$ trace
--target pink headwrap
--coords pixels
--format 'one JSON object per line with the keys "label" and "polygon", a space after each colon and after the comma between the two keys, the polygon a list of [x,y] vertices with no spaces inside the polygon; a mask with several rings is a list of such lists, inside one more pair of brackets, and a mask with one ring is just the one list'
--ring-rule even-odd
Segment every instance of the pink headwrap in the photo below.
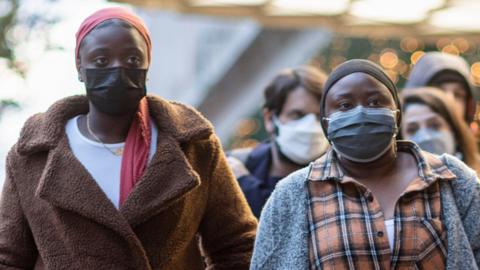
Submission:
{"label": "pink headwrap", "polygon": [[[151,51],[152,45],[149,32],[147,27],[141,18],[132,12],[125,8],[119,7],[113,7],[109,8],[105,8],[97,11],[85,19],[80,26],[76,34],[76,47],[75,51],[76,61],[77,61],[79,54],[80,45],[83,40],[86,36],[92,30],[98,25],[103,22],[110,19],[118,19],[123,20],[127,22],[137,29],[144,39],[146,43],[148,51],[148,61],[150,64],[151,56]],[[78,61],[77,64],[78,67]]]}
{"label": "pink headwrap", "polygon": [[[149,109],[147,99],[144,98],[140,101],[138,109],[130,127],[125,143],[125,147],[122,158],[120,191],[120,205],[123,205],[129,194],[140,179],[146,169],[149,159],[151,140],[151,133]],[[81,25],[76,35],[76,61],[78,61],[79,48],[82,41],[89,32],[101,23],[109,19],[120,19],[129,23],[138,30],[145,40],[148,50],[148,58],[149,64],[151,57],[151,41],[147,27],[140,18],[128,10],[123,8],[116,7],[102,9],[87,17]]]}

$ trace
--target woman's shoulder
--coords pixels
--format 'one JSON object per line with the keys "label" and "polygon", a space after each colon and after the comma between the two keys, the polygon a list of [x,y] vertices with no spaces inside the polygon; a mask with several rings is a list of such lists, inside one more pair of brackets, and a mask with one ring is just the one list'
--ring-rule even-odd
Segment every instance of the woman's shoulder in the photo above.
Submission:
{"label": "woman's shoulder", "polygon": [[305,167],[293,172],[278,182],[277,187],[282,189],[295,187],[299,187],[304,185],[310,171],[310,166]]}
{"label": "woman's shoulder", "polygon": [[43,146],[44,142],[48,139],[45,131],[47,126],[46,119],[46,113],[42,112],[43,113],[37,113],[29,117],[25,122],[20,132],[19,137],[16,143],[12,148],[10,152],[11,155],[18,154],[22,155],[26,155],[32,152],[36,152],[36,148],[42,148],[39,145]]}
{"label": "woman's shoulder", "polygon": [[88,99],[83,95],[76,95],[63,98],[52,104],[45,112],[34,114],[28,118],[20,132],[19,138],[16,145],[19,154],[26,155],[49,149],[55,146],[64,134],[66,123],[72,118],[78,115],[88,112]]}
{"label": "woman's shoulder", "polygon": [[444,154],[439,157],[447,167],[456,177],[455,182],[457,183],[473,185],[478,184],[478,178],[476,172],[471,168],[463,162],[457,158],[448,154]]}
{"label": "woman's shoulder", "polygon": [[280,234],[290,231],[296,227],[301,226],[302,217],[305,217],[307,212],[306,206],[307,194],[305,187],[305,183],[309,170],[309,166],[292,173],[285,178],[278,182],[273,192],[267,201],[262,211],[260,219],[260,228],[265,229],[266,224],[275,228],[275,234]]}
{"label": "woman's shoulder", "polygon": [[[472,202],[476,201],[480,201],[480,183],[477,175],[475,171],[470,168],[464,163],[455,157],[445,154],[439,157],[445,164],[450,171],[455,175],[455,179],[450,181],[450,186],[452,190],[453,199],[457,208],[459,208],[460,213],[464,213],[468,209],[469,209]],[[480,211],[480,207],[479,209],[476,205],[477,211]]]}
{"label": "woman's shoulder", "polygon": [[262,218],[264,218],[266,212],[273,213],[281,213],[286,214],[281,216],[287,217],[286,212],[297,212],[302,210],[305,205],[304,201],[307,197],[306,194],[305,183],[311,166],[308,166],[292,173],[278,182],[276,185],[274,190],[268,199],[262,211]]}
{"label": "woman's shoulder", "polygon": [[298,199],[302,197],[306,191],[305,188],[305,184],[307,180],[308,175],[310,171],[310,166],[307,166],[292,173],[287,176],[278,182],[272,194],[273,197],[277,198],[285,199],[289,197],[292,198]]}

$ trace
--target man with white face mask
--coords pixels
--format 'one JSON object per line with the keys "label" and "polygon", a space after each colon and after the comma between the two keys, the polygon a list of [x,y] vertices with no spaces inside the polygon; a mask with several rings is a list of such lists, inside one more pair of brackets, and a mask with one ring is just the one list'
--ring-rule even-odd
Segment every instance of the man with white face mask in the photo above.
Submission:
{"label": "man with white face mask", "polygon": [[319,119],[319,104],[326,76],[322,71],[310,66],[305,66],[295,69],[288,69],[280,72],[266,88],[264,92],[265,102],[263,109],[265,128],[271,138],[254,148],[233,150],[229,157],[229,162],[234,172],[254,214],[259,218],[263,206],[273,190],[278,181],[294,171],[305,166],[325,153],[328,147],[328,142],[323,133]]}

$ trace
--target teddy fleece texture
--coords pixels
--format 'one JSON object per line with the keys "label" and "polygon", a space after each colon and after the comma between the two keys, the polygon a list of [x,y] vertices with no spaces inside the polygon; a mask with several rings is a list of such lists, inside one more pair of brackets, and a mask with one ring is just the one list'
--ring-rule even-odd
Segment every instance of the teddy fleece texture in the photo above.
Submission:
{"label": "teddy fleece texture", "polygon": [[[308,222],[307,218],[308,204],[306,181],[310,166],[293,173],[286,178],[279,182],[273,193],[262,212],[250,269],[282,269],[286,270],[309,269],[308,230]],[[452,270],[466,269],[477,270],[480,263],[480,184],[474,171],[457,159],[449,155],[445,155],[440,158],[456,176],[455,180],[441,183],[442,216],[447,232],[448,243],[447,252],[447,269]]]}
{"label": "teddy fleece texture", "polygon": [[205,265],[210,269],[247,269],[250,261],[257,223],[233,175],[227,165],[221,146],[208,121],[192,108],[148,95],[149,107],[152,119],[158,128],[158,143],[157,150],[146,171],[121,208],[117,210],[85,169],[71,152],[65,132],[65,123],[75,115],[88,113],[88,99],[83,96],[73,96],[55,103],[47,112],[35,115],[26,122],[19,140],[9,153],[7,160],[7,173],[0,204],[0,269],[204,269]]}

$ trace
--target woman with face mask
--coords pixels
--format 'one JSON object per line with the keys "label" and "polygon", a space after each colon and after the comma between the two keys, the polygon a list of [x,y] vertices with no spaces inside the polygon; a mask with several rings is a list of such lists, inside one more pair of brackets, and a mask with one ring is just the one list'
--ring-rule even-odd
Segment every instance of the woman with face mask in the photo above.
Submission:
{"label": "woman with face mask", "polygon": [[372,62],[364,60],[351,60],[342,64],[330,74],[325,86],[321,104],[322,126],[332,147],[327,153],[306,168],[298,171],[279,182],[262,213],[253,255],[251,269],[428,269],[477,269],[480,261],[480,225],[477,220],[480,209],[480,184],[475,173],[459,160],[449,155],[438,156],[423,152],[413,142],[397,140],[398,127],[401,123],[401,109],[396,87],[381,68]]}
{"label": "woman with face mask", "polygon": [[151,62],[151,40],[144,22],[134,14],[124,8],[108,8],[95,12],[83,22],[77,34],[76,60],[79,78],[85,84],[87,95],[64,98],[53,105],[46,112],[35,115],[27,121],[16,144],[8,155],[7,173],[0,204],[0,269],[202,269],[206,268],[248,269],[256,226],[256,221],[229,168],[219,142],[210,123],[191,107],[146,94],[146,75]]}
{"label": "woman with face mask", "polygon": [[403,109],[403,118],[401,130],[402,139],[410,140],[416,143],[423,150],[439,155],[446,153],[457,157],[463,161],[469,166],[478,172],[480,167],[480,162],[478,154],[478,148],[475,142],[475,138],[463,120],[460,113],[455,108],[454,100],[439,89],[427,87],[419,89],[407,89],[402,91]]}

